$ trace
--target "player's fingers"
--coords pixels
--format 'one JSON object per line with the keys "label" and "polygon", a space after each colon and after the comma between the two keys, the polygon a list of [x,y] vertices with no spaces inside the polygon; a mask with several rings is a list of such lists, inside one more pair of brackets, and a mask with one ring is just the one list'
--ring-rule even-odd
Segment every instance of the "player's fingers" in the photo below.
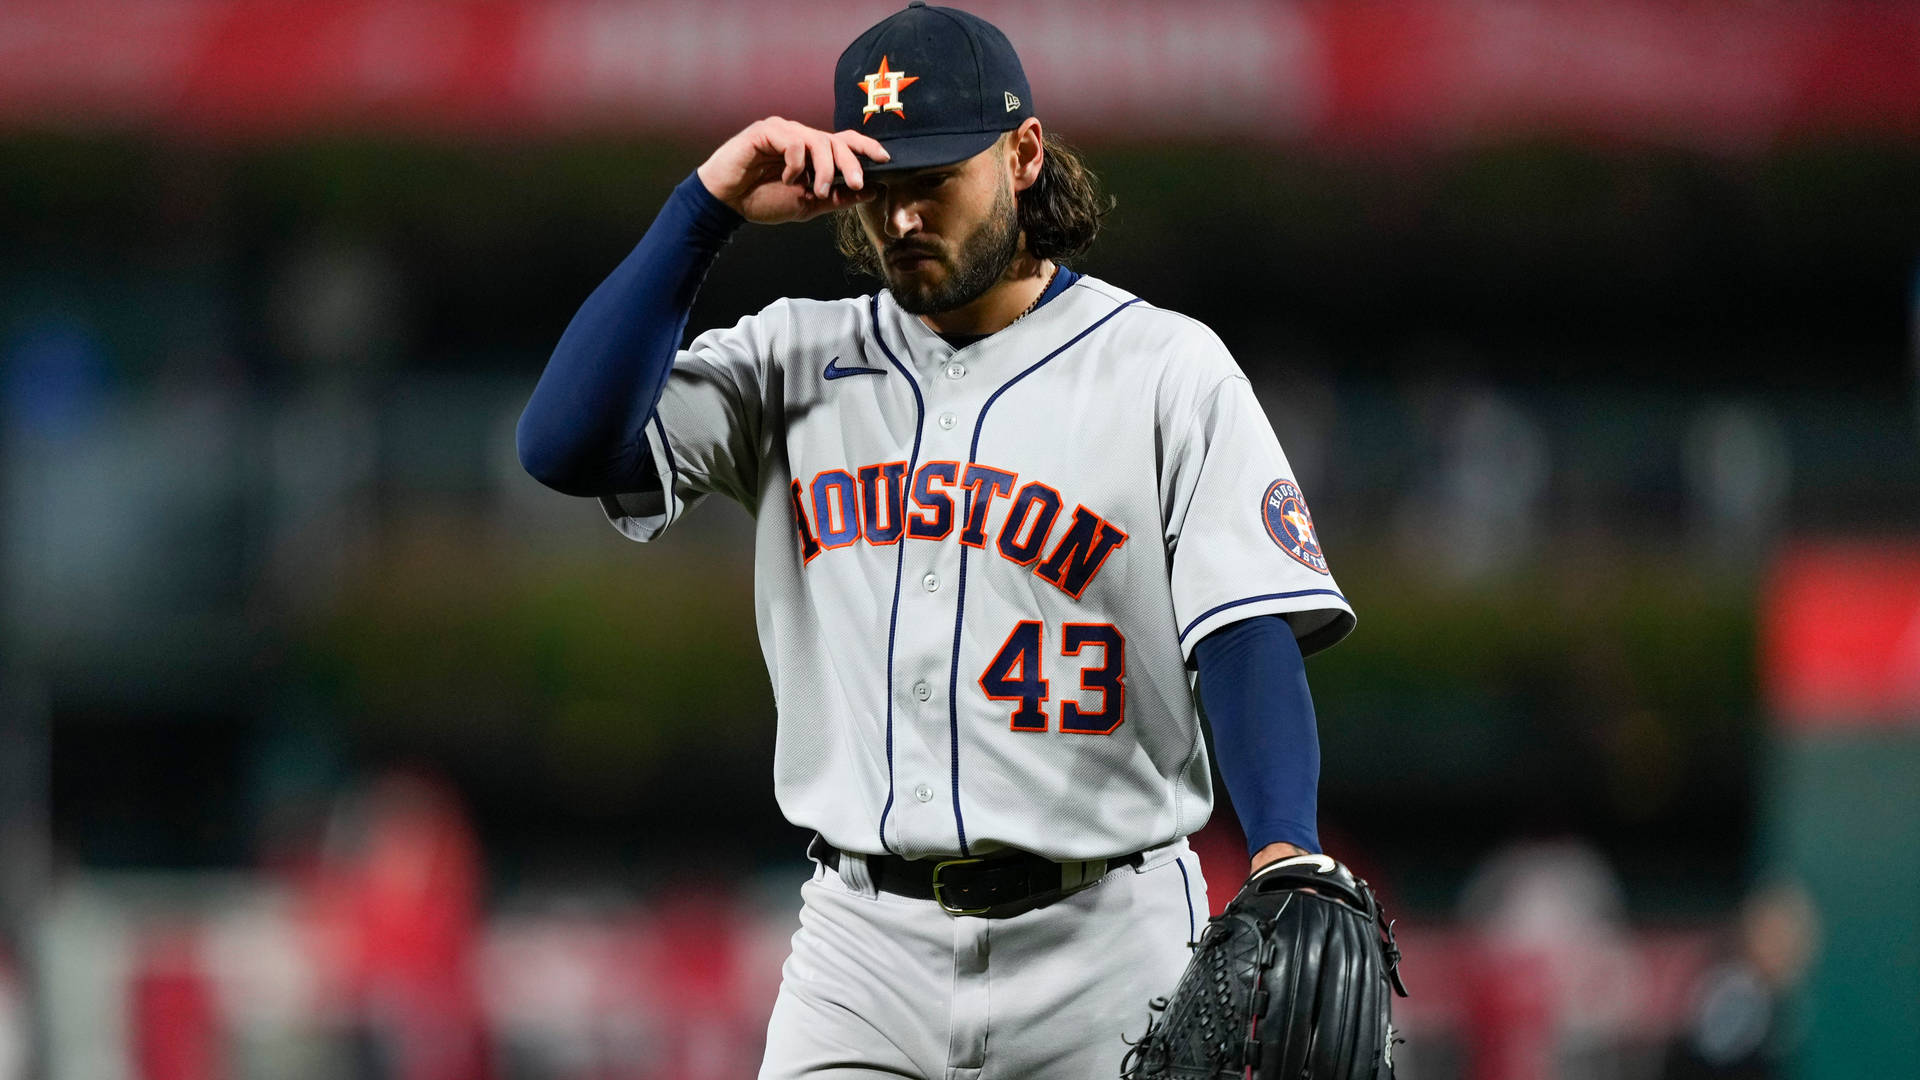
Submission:
{"label": "player's fingers", "polygon": [[781,127],[787,122],[778,117],[769,117],[751,125],[741,133],[740,137],[746,139],[752,153],[756,158],[777,157],[784,152],[786,141],[781,138]]}
{"label": "player's fingers", "polygon": [[[804,142],[797,140],[785,140],[782,149],[785,164],[781,176],[782,184],[793,184],[805,171],[807,158],[807,149]],[[775,140],[777,145],[782,140]]]}
{"label": "player's fingers", "polygon": [[765,151],[778,152],[779,148],[777,134],[781,126],[787,122],[774,115],[750,125],[745,134],[750,136],[757,149]]}
{"label": "player's fingers", "polygon": [[884,162],[890,160],[890,155],[882,144],[872,137],[849,128],[836,135],[851,148],[871,161]]}
{"label": "player's fingers", "polygon": [[842,139],[829,139],[832,154],[846,188],[857,192],[864,187],[864,172],[855,153]]}
{"label": "player's fingers", "polygon": [[823,134],[808,137],[806,145],[813,172],[813,182],[812,193],[819,198],[827,198],[832,191],[835,174],[835,163],[831,140]]}

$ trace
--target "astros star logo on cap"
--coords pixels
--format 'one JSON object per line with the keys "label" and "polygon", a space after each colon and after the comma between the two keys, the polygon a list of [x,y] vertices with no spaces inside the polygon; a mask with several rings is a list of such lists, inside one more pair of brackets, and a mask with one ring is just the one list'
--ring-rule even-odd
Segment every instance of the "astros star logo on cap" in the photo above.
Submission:
{"label": "astros star logo on cap", "polygon": [[904,117],[904,111],[900,99],[900,92],[907,86],[917,81],[920,76],[908,76],[902,71],[889,71],[888,58],[883,55],[877,72],[868,74],[857,86],[867,94],[867,102],[863,110],[862,125],[875,114],[882,111],[892,111]]}

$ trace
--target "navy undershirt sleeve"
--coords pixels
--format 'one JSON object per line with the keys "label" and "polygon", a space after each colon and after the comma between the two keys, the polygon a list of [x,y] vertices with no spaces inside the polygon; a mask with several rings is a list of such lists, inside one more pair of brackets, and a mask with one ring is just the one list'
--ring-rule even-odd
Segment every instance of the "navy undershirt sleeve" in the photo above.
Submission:
{"label": "navy undershirt sleeve", "polygon": [[677,186],[638,245],[583,303],[559,341],[518,423],[515,442],[522,466],[540,482],[568,495],[595,496],[632,492],[651,486],[644,429],[663,392],[697,292],[713,260],[744,219],[708,192],[695,173]]}
{"label": "navy undershirt sleeve", "polygon": [[1195,648],[1202,701],[1213,733],[1216,758],[1246,836],[1250,856],[1270,843],[1286,841],[1310,852],[1319,852],[1316,803],[1320,759],[1314,710],[1305,675],[1303,657],[1290,627],[1279,615],[1264,615],[1236,622],[1207,635]]}

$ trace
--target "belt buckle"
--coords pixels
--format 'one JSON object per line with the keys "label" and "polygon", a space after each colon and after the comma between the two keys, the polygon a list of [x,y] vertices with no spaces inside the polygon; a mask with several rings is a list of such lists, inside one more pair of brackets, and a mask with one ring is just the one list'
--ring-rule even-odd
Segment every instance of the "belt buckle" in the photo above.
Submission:
{"label": "belt buckle", "polygon": [[991,906],[965,909],[950,905],[945,898],[943,890],[949,886],[941,880],[942,872],[951,866],[976,864],[986,861],[981,857],[972,857],[944,860],[934,866],[931,877],[934,898],[941,909],[949,914],[970,916],[983,914],[991,910]]}

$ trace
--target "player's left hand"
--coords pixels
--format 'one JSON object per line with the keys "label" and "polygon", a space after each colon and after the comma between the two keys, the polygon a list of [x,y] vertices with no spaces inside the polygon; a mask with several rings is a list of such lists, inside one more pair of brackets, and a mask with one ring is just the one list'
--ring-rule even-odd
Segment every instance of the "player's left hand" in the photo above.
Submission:
{"label": "player's left hand", "polygon": [[1237,1080],[1251,1069],[1259,1076],[1335,1080],[1392,1080],[1392,1048],[1398,1037],[1391,1024],[1391,996],[1406,993],[1398,972],[1400,956],[1390,925],[1366,883],[1325,855],[1303,854],[1263,864],[1221,915],[1211,919],[1174,993],[1149,1004],[1159,1016],[1126,1055],[1121,1075],[1128,1080],[1170,1080],[1174,1077]]}

